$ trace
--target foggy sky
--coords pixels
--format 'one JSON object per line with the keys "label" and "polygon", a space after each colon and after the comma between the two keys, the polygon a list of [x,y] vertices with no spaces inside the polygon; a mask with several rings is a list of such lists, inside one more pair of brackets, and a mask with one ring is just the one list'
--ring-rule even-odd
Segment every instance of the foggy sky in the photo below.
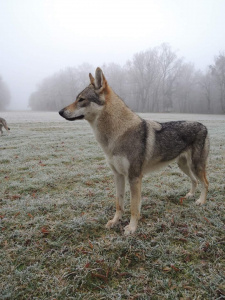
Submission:
{"label": "foggy sky", "polygon": [[27,109],[28,99],[31,93],[35,91],[37,84],[43,79],[66,67],[78,66],[86,61],[95,67],[100,66],[104,63],[116,62],[122,65],[136,53],[157,46],[165,42],[169,44],[179,57],[184,57],[186,62],[192,62],[196,67],[204,71],[208,65],[213,63],[214,56],[225,50],[225,0],[219,0],[108,0],[0,0],[0,74],[11,91],[11,100],[10,109]]}

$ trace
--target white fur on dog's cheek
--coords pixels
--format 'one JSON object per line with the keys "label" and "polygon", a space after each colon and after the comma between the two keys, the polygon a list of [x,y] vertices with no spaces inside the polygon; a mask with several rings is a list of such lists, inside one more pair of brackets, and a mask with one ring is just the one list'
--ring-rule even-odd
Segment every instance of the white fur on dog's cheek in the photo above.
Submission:
{"label": "white fur on dog's cheek", "polygon": [[86,120],[90,121],[88,122],[93,122],[100,114],[104,106],[99,105],[93,102],[91,102],[90,105],[85,108],[85,112],[83,114]]}

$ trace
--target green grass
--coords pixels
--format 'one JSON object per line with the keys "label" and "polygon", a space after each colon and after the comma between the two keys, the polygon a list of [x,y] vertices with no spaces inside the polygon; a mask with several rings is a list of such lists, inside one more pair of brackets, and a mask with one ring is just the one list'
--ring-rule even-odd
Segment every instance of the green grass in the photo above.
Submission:
{"label": "green grass", "polygon": [[[225,299],[225,187],[224,178],[225,156],[225,120],[210,118],[201,121],[209,128],[211,147],[208,168],[208,176],[210,184],[207,202],[203,207],[196,206],[193,199],[181,200],[190,187],[190,183],[174,164],[157,173],[150,174],[143,179],[142,206],[142,215],[137,232],[128,238],[123,235],[123,228],[129,223],[129,192],[126,193],[126,208],[124,218],[118,226],[110,231],[104,228],[108,219],[113,217],[114,209],[115,190],[112,173],[104,160],[102,151],[96,142],[89,126],[85,121],[65,122],[61,120],[24,122],[10,124],[11,133],[0,137],[0,180],[1,184],[0,201],[0,299],[162,299]],[[165,116],[172,118],[171,115],[155,115],[154,119],[162,121]],[[186,116],[198,120],[198,116]],[[173,117],[179,119],[177,115]]]}

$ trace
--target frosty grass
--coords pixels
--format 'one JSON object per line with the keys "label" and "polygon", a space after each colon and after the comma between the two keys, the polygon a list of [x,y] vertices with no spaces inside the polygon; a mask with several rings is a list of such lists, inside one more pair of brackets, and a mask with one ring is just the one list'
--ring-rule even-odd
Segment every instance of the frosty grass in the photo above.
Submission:
{"label": "frosty grass", "polygon": [[190,187],[190,180],[173,164],[157,173],[150,174],[143,179],[142,198],[142,215],[137,232],[128,238],[123,235],[123,227],[129,223],[129,192],[126,193],[126,208],[123,221],[112,230],[104,229],[108,219],[113,217],[115,209],[115,190],[112,173],[107,165],[102,151],[95,140],[90,127],[86,121],[69,122],[62,119],[57,113],[21,112],[4,112],[0,116],[6,119],[11,130],[8,136],[5,130],[0,139],[0,299],[155,299],[225,299],[225,120],[225,116],[201,115],[141,114],[146,118],[160,121],[175,120],[197,120],[208,126],[211,143],[211,147],[207,171],[210,184],[206,205],[197,208],[193,199],[182,199]]}

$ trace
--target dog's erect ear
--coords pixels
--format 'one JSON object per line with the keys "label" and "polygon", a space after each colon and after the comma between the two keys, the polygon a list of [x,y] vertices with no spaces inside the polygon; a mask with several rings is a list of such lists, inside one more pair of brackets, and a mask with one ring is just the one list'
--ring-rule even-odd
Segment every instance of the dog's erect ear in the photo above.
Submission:
{"label": "dog's erect ear", "polygon": [[95,76],[95,87],[99,93],[104,92],[102,91],[106,88],[107,82],[103,73],[101,69],[99,67],[96,69]]}
{"label": "dog's erect ear", "polygon": [[90,82],[93,86],[95,81],[95,80],[91,73],[89,73]]}
{"label": "dog's erect ear", "polygon": [[98,67],[95,72],[95,85],[96,89],[100,89],[102,87],[103,83],[103,74],[102,70]]}

